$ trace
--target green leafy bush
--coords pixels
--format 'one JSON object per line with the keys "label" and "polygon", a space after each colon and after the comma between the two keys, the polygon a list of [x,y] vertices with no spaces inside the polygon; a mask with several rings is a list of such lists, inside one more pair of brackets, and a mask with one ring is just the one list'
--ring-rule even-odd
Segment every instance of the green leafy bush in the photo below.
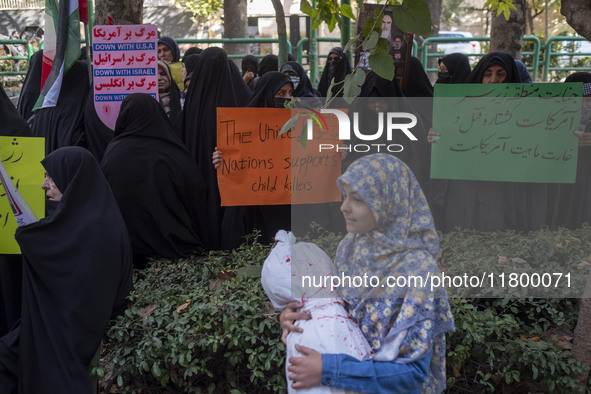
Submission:
{"label": "green leafy bush", "polygon": [[241,392],[251,393],[280,392],[285,389],[283,367],[285,348],[281,342],[278,315],[269,303],[258,278],[248,273],[254,269],[258,274],[270,248],[251,240],[233,252],[173,261],[154,261],[151,266],[137,273],[136,288],[125,316],[118,318],[108,332],[104,355],[107,364],[98,373],[108,370],[106,386],[119,387],[122,392],[159,392],[160,388],[167,388],[161,392]]}
{"label": "green leafy bush", "polygon": [[[270,249],[270,245],[262,245],[253,237],[235,251],[172,261],[153,261],[148,268],[136,272],[135,291],[125,316],[118,318],[108,332],[100,366],[95,371],[101,378],[104,391],[132,393],[206,392],[225,393],[258,393],[285,392],[284,363],[285,348],[281,342],[278,314],[269,303],[260,283],[260,268]],[[578,300],[565,298],[454,298],[450,299],[457,329],[447,337],[448,392],[577,392],[577,381],[573,376],[584,369],[572,358],[570,349],[578,312]],[[591,228],[584,227],[579,230],[540,231],[522,235],[512,232],[480,233],[472,231],[460,231],[442,235],[440,264],[444,270],[458,274],[468,268],[490,269],[491,265],[506,260],[513,263],[512,270],[526,265],[541,269],[545,267],[573,272],[573,276],[586,278],[591,254]],[[312,239],[332,256],[342,236],[316,228],[304,240]]]}

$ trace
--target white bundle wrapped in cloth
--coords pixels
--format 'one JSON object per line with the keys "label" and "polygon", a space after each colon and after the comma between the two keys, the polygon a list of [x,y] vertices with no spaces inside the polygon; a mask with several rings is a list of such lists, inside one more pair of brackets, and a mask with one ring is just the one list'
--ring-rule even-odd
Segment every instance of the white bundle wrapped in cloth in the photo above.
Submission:
{"label": "white bundle wrapped in cloth", "polygon": [[[309,312],[312,318],[308,320],[298,320],[295,325],[303,329],[302,333],[291,332],[287,338],[287,361],[291,357],[304,356],[295,349],[296,344],[311,348],[322,354],[346,354],[361,360],[370,357],[371,348],[357,325],[348,315],[342,299],[336,296],[337,288],[331,291],[329,282],[327,287],[311,287],[309,281],[304,281],[307,287],[303,286],[302,277],[316,277],[317,284],[322,277],[337,275],[335,266],[327,254],[315,244],[304,242],[297,243],[292,233],[281,230],[274,236],[277,242],[264,263],[261,276],[262,284],[268,297],[276,309],[283,310],[290,301],[301,301],[306,304],[302,310]],[[333,393],[353,393],[350,391],[326,387],[294,390],[288,379],[288,393],[308,394]],[[286,360],[286,378],[288,364]]]}

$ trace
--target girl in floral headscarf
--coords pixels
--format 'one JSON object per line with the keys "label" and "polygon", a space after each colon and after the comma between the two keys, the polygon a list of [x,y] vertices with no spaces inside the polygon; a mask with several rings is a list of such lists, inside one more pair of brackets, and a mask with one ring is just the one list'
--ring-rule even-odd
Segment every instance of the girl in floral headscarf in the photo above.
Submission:
{"label": "girl in floral headscarf", "polygon": [[[312,349],[301,347],[296,348],[306,357],[293,357],[289,360],[293,388],[306,388],[321,385],[373,393],[393,392],[406,393],[439,393],[445,389],[445,333],[455,328],[445,289],[432,286],[428,279],[440,273],[435,262],[439,245],[430,210],[418,182],[408,167],[398,159],[388,154],[376,154],[363,157],[354,162],[337,181],[343,195],[341,210],[346,222],[348,234],[340,243],[335,260],[338,269],[347,277],[376,276],[382,285],[340,288],[350,317],[358,324],[372,348],[373,356],[360,362],[342,354],[321,354]],[[290,331],[300,331],[293,324],[294,320],[310,318],[304,313],[295,311],[305,305],[293,302],[281,315],[284,339]]]}

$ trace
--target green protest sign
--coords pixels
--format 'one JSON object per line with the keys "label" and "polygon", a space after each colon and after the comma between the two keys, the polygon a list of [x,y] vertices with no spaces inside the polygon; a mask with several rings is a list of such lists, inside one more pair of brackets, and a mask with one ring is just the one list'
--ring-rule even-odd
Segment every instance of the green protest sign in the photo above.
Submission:
{"label": "green protest sign", "polygon": [[436,85],[433,112],[433,130],[442,134],[432,147],[431,178],[497,181],[559,183],[574,183],[577,163],[577,138],[573,133],[579,129],[582,105],[582,84],[572,83],[555,84],[541,83],[537,84],[484,84]]}

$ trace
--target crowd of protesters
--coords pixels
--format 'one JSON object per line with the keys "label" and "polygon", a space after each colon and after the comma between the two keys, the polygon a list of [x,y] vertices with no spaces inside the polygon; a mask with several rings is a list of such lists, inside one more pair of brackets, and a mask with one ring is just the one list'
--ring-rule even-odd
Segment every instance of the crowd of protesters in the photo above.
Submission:
{"label": "crowd of protesters", "polygon": [[[60,387],[57,392],[90,393],[88,367],[109,319],[122,311],[125,296],[131,289],[130,266],[144,267],[150,257],[178,258],[195,253],[236,248],[252,230],[260,230],[262,243],[271,243],[277,230],[291,230],[290,206],[221,207],[217,170],[222,152],[216,155],[217,107],[250,107],[283,108],[292,97],[305,99],[314,106],[322,106],[327,95],[343,96],[342,82],[353,71],[347,55],[339,46],[330,50],[318,87],[313,86],[303,66],[293,59],[281,65],[274,54],[261,59],[246,54],[240,70],[222,48],[190,49],[183,54],[173,38],[161,37],[158,46],[158,102],[146,94],[132,94],[123,101],[114,131],[104,125],[95,111],[85,50],[64,77],[57,106],[32,112],[41,85],[41,51],[33,55],[16,110],[3,95],[0,112],[3,135],[45,137],[46,218],[16,232],[22,252],[23,271],[13,269],[22,257],[0,255],[0,388],[7,393],[41,393],[48,387]],[[579,148],[575,184],[553,184],[431,179],[429,172],[430,150],[437,136],[446,132],[431,121],[431,108],[422,109],[415,132],[419,142],[410,150],[398,153],[395,161],[354,152],[343,158],[344,184],[338,184],[347,202],[359,191],[346,182],[354,182],[376,218],[370,231],[350,230],[346,212],[340,230],[366,236],[384,221],[397,230],[399,223],[391,223],[382,202],[394,203],[397,214],[416,205],[429,214],[408,213],[418,225],[422,219],[430,224],[421,237],[430,257],[418,254],[433,264],[438,243],[435,230],[450,231],[457,227],[486,231],[506,230],[529,231],[545,227],[578,227],[591,220],[591,129],[591,106],[585,102],[581,116],[581,130],[575,131]],[[417,58],[410,58],[406,84],[401,86],[397,78],[386,80],[368,68],[359,97],[367,100],[351,104],[367,129],[376,130],[375,113],[391,110],[413,112],[411,97],[433,97],[433,88]],[[479,84],[532,82],[525,67],[505,52],[490,52],[472,70],[465,54],[450,54],[440,59],[437,84]],[[392,169],[393,182],[401,189],[412,185],[405,193],[406,209],[390,199],[390,185],[383,184],[379,202],[363,184],[374,162]],[[443,348],[432,349],[432,341],[422,341],[427,347],[418,353],[407,352],[410,367],[423,369],[419,381],[427,379],[431,357],[440,364],[431,368],[430,380],[444,381]],[[566,80],[583,84],[584,97],[591,97],[591,73],[576,72]],[[395,352],[401,345],[389,343],[388,330],[379,323],[383,344]],[[370,241],[355,238],[344,252],[356,255],[353,245]],[[444,330],[432,334],[431,339],[452,328],[453,323],[438,321]],[[182,74],[176,75],[174,64],[182,60]],[[387,98],[399,98],[393,109]],[[376,251],[391,250],[383,242]],[[416,242],[408,233],[403,242]],[[283,321],[284,329],[296,330]],[[361,317],[363,324],[376,325]],[[330,384],[324,374],[322,384]],[[101,289],[92,288],[100,281]],[[47,267],[54,260],[56,268]]]}

